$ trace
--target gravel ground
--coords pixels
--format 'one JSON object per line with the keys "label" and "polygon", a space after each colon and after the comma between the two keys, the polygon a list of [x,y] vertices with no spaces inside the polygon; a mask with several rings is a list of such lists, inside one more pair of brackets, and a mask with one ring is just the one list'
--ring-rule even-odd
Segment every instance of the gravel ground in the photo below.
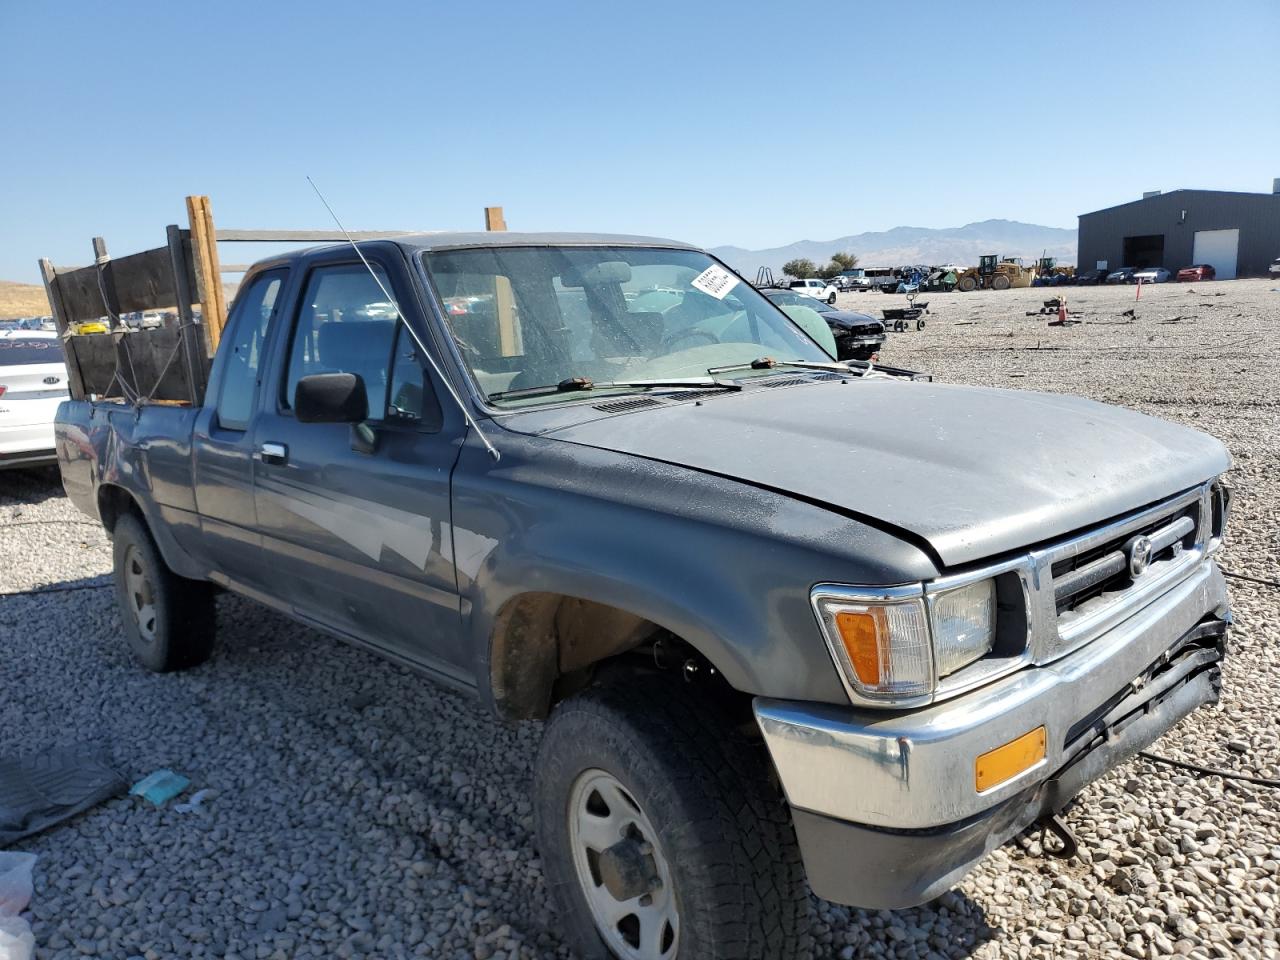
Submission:
{"label": "gravel ground", "polygon": [[[99,742],[129,779],[167,766],[211,792],[199,810],[183,813],[123,797],[19,846],[40,856],[31,919],[42,957],[564,957],[534,851],[528,789],[539,726],[501,726],[469,701],[232,596],[219,600],[220,646],[210,664],[184,675],[144,675],[126,657],[107,581],[111,554],[104,534],[75,513],[47,473],[0,473],[0,592],[55,584],[72,592],[0,599],[0,754],[24,753],[75,741]],[[1137,760],[1088,788],[1066,818],[1083,844],[1080,861],[1043,860],[1033,840],[999,849],[954,890],[924,909],[870,913],[816,902],[819,957],[1280,956],[1280,805],[1275,791]],[[1231,447],[1236,505],[1223,565],[1238,574],[1275,579],[1280,571],[1279,296],[1272,281],[1148,287],[1136,304],[1133,287],[1066,291],[1085,323],[1062,330],[1028,315],[1051,291],[929,295],[932,314],[926,331],[891,335],[884,359],[960,382],[1081,393],[1209,430]],[[1280,590],[1233,580],[1237,624],[1220,707],[1198,712],[1154,746],[1159,754],[1264,777],[1280,778]],[[845,294],[841,306],[877,312],[902,297]]]}

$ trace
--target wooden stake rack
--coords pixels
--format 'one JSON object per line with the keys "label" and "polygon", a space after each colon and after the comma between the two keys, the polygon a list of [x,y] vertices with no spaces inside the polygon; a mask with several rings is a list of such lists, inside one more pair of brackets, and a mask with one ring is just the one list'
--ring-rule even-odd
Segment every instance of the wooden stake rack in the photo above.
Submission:
{"label": "wooden stake rack", "polygon": [[[221,280],[223,273],[245,272],[247,265],[220,265],[217,242],[347,242],[348,235],[336,230],[216,230],[208,196],[187,196],[188,227],[167,226],[165,246],[114,259],[109,256],[103,238],[93,238],[94,265],[75,268],[55,267],[48,258],[38,261],[56,326],[64,344],[71,398],[115,399],[129,403],[202,404],[212,361],[226,323],[228,309]],[[173,312],[161,327],[130,328],[120,320],[122,314],[147,311]],[[351,231],[349,239],[366,240],[403,236],[407,231]],[[506,230],[501,207],[485,208],[486,229]],[[82,332],[82,324],[103,323],[108,332]]]}

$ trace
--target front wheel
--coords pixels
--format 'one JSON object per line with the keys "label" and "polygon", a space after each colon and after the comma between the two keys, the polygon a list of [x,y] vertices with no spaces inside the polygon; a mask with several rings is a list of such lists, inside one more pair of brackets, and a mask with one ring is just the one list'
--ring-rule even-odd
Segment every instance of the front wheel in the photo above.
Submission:
{"label": "front wheel", "polygon": [[559,908],[568,944],[587,960],[677,960],[682,957],[715,960],[795,960],[809,955],[809,900],[803,867],[786,803],[769,776],[770,762],[763,745],[743,732],[744,727],[698,692],[659,675],[630,675],[617,683],[597,685],[559,705],[549,720],[539,754],[536,789],[537,828],[544,869]]}

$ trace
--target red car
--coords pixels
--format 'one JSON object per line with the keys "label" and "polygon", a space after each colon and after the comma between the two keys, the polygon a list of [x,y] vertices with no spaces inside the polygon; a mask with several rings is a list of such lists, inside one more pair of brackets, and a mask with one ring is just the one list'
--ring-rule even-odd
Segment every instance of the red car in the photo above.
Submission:
{"label": "red car", "polygon": [[1186,267],[1179,270],[1176,278],[1178,282],[1201,281],[1211,280],[1215,279],[1216,273],[1214,266],[1205,264]]}

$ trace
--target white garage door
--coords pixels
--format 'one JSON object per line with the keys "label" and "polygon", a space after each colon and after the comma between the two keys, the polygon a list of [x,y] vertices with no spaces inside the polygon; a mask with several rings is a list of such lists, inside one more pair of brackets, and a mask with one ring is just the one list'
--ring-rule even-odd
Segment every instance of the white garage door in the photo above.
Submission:
{"label": "white garage door", "polygon": [[1194,234],[1193,264],[1209,264],[1215,268],[1216,278],[1220,280],[1234,279],[1236,277],[1239,229],[1226,230],[1198,231]]}

